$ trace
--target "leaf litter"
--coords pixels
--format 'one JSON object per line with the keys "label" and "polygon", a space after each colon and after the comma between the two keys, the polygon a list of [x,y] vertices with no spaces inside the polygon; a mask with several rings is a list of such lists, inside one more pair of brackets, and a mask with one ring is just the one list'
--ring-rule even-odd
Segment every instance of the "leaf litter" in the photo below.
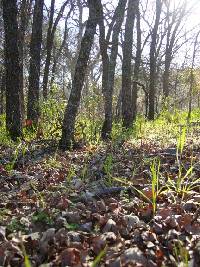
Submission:
{"label": "leaf litter", "polygon": [[[2,146],[0,162],[0,266],[77,266],[142,266],[146,267],[163,266],[199,266],[200,260],[200,195],[199,182],[200,166],[199,162],[200,154],[198,147],[191,148],[188,144],[177,160],[177,148],[173,146],[162,148],[157,144],[149,142],[138,144],[126,142],[119,146],[115,146],[111,143],[97,147],[85,147],[65,153],[46,145],[30,143],[26,155],[18,155],[11,171],[7,167],[12,160],[11,148]],[[160,166],[154,174],[156,184],[152,185],[152,162]],[[190,173],[191,161],[193,167]],[[180,176],[185,178],[179,181]]]}

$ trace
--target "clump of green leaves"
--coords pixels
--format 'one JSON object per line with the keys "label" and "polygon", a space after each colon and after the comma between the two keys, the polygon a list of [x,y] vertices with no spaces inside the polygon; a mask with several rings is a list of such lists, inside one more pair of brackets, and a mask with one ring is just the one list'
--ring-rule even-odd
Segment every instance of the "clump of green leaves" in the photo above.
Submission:
{"label": "clump of green leaves", "polygon": [[53,224],[53,220],[48,213],[44,210],[39,210],[35,212],[32,217],[32,221],[35,223],[42,223],[46,224],[51,225]]}
{"label": "clump of green leaves", "polygon": [[19,157],[19,155],[23,165],[24,165],[24,159],[25,155],[28,150],[28,144],[26,142],[19,140],[18,139],[18,143],[15,149],[14,150],[13,154],[12,159],[10,162],[5,165],[5,169],[9,172],[13,171],[15,165]]}
{"label": "clump of green leaves", "polygon": [[67,183],[70,183],[74,176],[76,175],[75,168],[73,165],[71,165],[66,178]]}
{"label": "clump of green leaves", "polygon": [[64,115],[64,112],[66,103],[66,99],[61,95],[61,91],[55,86],[53,86],[50,91],[50,95],[47,100],[42,102],[41,105],[41,119],[40,123],[43,130],[44,136],[46,138],[55,138],[53,139],[60,137],[61,133],[61,128]]}
{"label": "clump of green leaves", "polygon": [[70,231],[74,231],[78,229],[79,227],[79,225],[75,223],[68,223],[67,221],[64,225],[65,228]]}
{"label": "clump of green leaves", "polygon": [[27,233],[27,226],[20,220],[16,218],[12,219],[10,223],[7,226],[7,230],[12,233],[13,232],[18,232],[20,231],[24,233]]}

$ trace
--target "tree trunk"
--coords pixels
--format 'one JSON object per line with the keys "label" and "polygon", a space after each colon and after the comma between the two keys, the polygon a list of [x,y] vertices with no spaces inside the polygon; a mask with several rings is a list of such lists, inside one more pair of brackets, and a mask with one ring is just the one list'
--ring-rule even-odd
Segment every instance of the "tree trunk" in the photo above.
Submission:
{"label": "tree trunk", "polygon": [[51,58],[51,50],[53,46],[52,33],[53,22],[55,7],[55,0],[51,0],[51,4],[49,20],[47,33],[46,50],[47,55],[46,58],[44,70],[43,83],[42,88],[43,86],[43,96],[46,100],[47,97],[47,93],[48,77],[49,70]]}
{"label": "tree trunk", "polygon": [[121,112],[122,96],[122,90],[120,90],[117,101],[115,113],[115,119],[116,123],[118,120],[119,122],[122,116],[120,115],[122,115]]}
{"label": "tree trunk", "polygon": [[156,0],[156,16],[154,25],[151,36],[150,53],[150,76],[149,95],[149,106],[148,119],[150,120],[154,120],[155,112],[155,103],[156,85],[156,77],[157,59],[156,52],[157,36],[158,28],[160,20],[161,11],[162,5],[162,1],[160,0]]}
{"label": "tree trunk", "polygon": [[187,119],[188,121],[189,122],[191,118],[192,106],[192,98],[194,87],[195,79],[194,74],[195,58],[197,50],[198,38],[200,34],[200,31],[199,31],[196,36],[195,39],[193,51],[192,63],[191,66],[190,75],[190,79],[189,96],[188,113]]}
{"label": "tree trunk", "polygon": [[137,0],[129,0],[128,5],[127,16],[125,28],[125,34],[123,48],[123,52],[122,73],[122,115],[123,127],[127,128],[131,128],[132,126],[132,89],[132,61],[133,39],[133,31],[135,18],[136,10],[136,6]]}
{"label": "tree trunk", "polygon": [[41,52],[42,34],[43,12],[43,10],[44,0],[36,0],[34,8],[33,22],[32,27],[32,33],[30,47],[30,60],[29,81],[28,99],[27,108],[27,118],[33,121],[34,124],[37,125],[39,116],[39,96],[40,74]]}
{"label": "tree trunk", "polygon": [[4,112],[4,103],[5,87],[5,74],[3,68],[1,68],[0,73],[0,114],[3,114]]}
{"label": "tree trunk", "polygon": [[102,129],[102,137],[104,140],[110,138],[111,133],[112,129],[113,112],[112,111],[112,102],[114,86],[114,80],[115,74],[116,62],[118,51],[118,41],[119,35],[124,18],[125,9],[127,1],[128,0],[119,0],[118,7],[117,5],[116,12],[116,18],[115,24],[113,27],[112,39],[112,43],[110,59],[109,65],[108,80],[108,89],[104,91],[103,90],[104,97],[104,101],[105,117]]}
{"label": "tree trunk", "polygon": [[22,0],[20,10],[20,15],[19,34],[19,45],[20,63],[20,87],[21,107],[22,117],[22,121],[24,121],[25,112],[24,93],[24,50],[25,32],[28,25],[28,11],[30,3],[30,1],[28,0]]}
{"label": "tree trunk", "polygon": [[164,99],[165,99],[169,97],[169,85],[170,71],[170,67],[171,61],[169,57],[168,59],[166,55],[165,62],[165,67],[163,75],[163,87]]}
{"label": "tree trunk", "polygon": [[63,124],[62,129],[62,136],[60,142],[60,148],[64,150],[66,149],[70,149],[74,141],[74,137],[75,123],[76,117],[80,103],[81,96],[81,92],[83,87],[85,77],[87,70],[90,53],[94,39],[94,36],[96,32],[97,21],[96,10],[96,0],[88,0],[89,10],[89,17],[86,25],[86,29],[84,35],[82,39],[80,50],[75,69],[75,72],[72,84],[72,87],[68,103],[65,112]]}
{"label": "tree trunk", "polygon": [[[99,39],[101,55],[102,59],[102,91],[104,94],[105,95],[109,90],[109,61],[108,50],[107,52],[108,45],[106,40],[105,31],[104,18],[103,9],[102,5],[101,0],[98,1],[97,9],[98,21],[99,25],[100,35]],[[103,139],[107,139],[109,136],[111,132],[112,126],[112,118],[110,117],[108,118],[107,116],[107,121],[109,121],[107,125],[109,125],[105,134],[104,130],[102,133],[102,137]]]}
{"label": "tree trunk", "polygon": [[19,50],[18,46],[19,44],[18,35],[17,12],[17,0],[3,0],[3,14],[5,37],[5,59],[6,81],[6,127],[12,139],[16,140],[17,138],[22,136],[22,120],[21,113],[20,92],[20,69],[19,54]]}
{"label": "tree trunk", "polygon": [[141,55],[142,51],[141,42],[141,32],[140,17],[139,2],[138,0],[136,7],[136,11],[137,21],[136,25],[137,29],[137,41],[136,56],[134,70],[134,74],[133,79],[134,79],[132,87],[132,123],[136,120],[137,110],[137,104],[138,90],[138,86],[137,82],[139,78],[141,61]]}

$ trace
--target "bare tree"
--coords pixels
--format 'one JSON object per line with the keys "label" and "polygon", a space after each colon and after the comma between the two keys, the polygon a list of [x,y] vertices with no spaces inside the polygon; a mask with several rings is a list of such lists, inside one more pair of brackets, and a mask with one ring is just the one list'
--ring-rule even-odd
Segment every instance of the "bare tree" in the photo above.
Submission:
{"label": "bare tree", "polygon": [[66,7],[70,0],[65,1],[63,5],[62,5],[58,14],[56,18],[54,23],[53,24],[54,10],[55,4],[55,0],[52,0],[51,3],[51,8],[49,21],[49,25],[47,34],[46,53],[47,53],[44,70],[43,83],[43,97],[46,98],[47,98],[48,92],[48,84],[49,70],[51,62],[52,51],[55,33],[57,28],[57,26],[61,18]]}
{"label": "bare tree", "polygon": [[108,85],[106,90],[103,89],[105,108],[105,117],[102,129],[102,138],[105,139],[110,138],[111,133],[112,129],[112,122],[113,118],[112,109],[113,104],[112,102],[114,86],[115,71],[116,65],[116,61],[118,54],[118,49],[119,35],[124,18],[125,9],[127,1],[128,0],[119,0],[118,5],[115,11],[115,13],[112,20],[111,25],[113,25],[113,32],[111,26],[109,31],[107,37],[108,35],[107,41],[109,41],[109,36],[110,35],[112,30],[112,45],[109,59],[108,78]]}
{"label": "bare tree", "polygon": [[57,52],[54,57],[53,62],[52,68],[51,77],[50,87],[52,87],[55,77],[56,72],[57,64],[59,60],[63,50],[66,45],[68,35],[67,34],[69,29],[68,28],[68,19],[69,19],[72,12],[75,6],[72,2],[71,7],[65,19],[65,26],[64,30],[63,39],[61,44]]}
{"label": "bare tree", "polygon": [[[172,13],[170,10],[170,1],[166,1],[167,11],[166,17],[167,23],[167,32],[166,36],[168,37],[166,39],[165,56],[164,70],[163,77],[163,88],[164,98],[167,98],[169,95],[169,83],[170,71],[170,67],[173,57],[173,50],[176,42],[178,30],[179,30],[181,23],[184,19],[186,12],[186,4],[185,0],[180,8],[179,5]],[[170,18],[171,16],[171,20],[170,22]]]}

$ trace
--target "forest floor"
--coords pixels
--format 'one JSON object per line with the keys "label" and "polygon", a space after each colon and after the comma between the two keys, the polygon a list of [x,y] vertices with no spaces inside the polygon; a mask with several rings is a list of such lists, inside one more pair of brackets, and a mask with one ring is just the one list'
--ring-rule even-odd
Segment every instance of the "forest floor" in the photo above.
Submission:
{"label": "forest floor", "polygon": [[167,266],[200,266],[200,149],[198,138],[190,137],[184,145],[183,135],[179,140],[179,144],[174,140],[165,144],[150,139],[104,144],[97,146],[86,146],[73,151],[63,152],[56,149],[55,143],[43,140],[20,143],[17,150],[7,145],[0,145],[0,266],[108,266],[112,267],[129,266],[142,266],[146,267]]}

